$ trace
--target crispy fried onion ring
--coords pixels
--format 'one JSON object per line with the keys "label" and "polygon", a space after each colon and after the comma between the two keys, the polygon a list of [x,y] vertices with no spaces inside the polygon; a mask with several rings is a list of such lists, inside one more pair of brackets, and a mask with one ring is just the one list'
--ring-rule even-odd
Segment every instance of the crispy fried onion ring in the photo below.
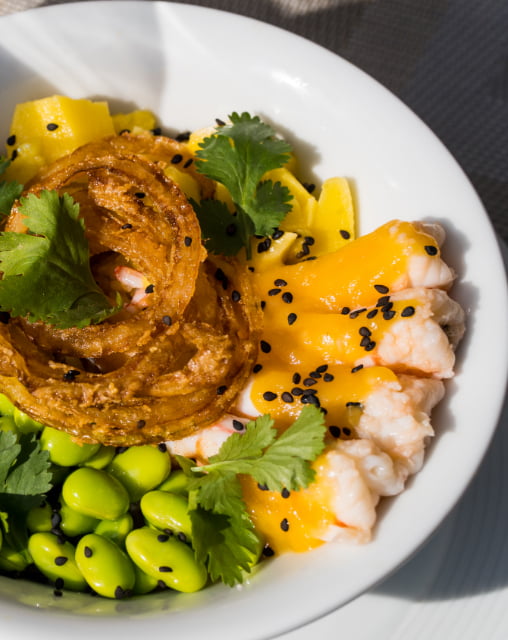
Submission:
{"label": "crispy fried onion ring", "polygon": [[[237,261],[205,256],[196,215],[178,186],[164,174],[163,168],[177,154],[190,156],[183,145],[167,138],[123,135],[84,146],[47,168],[26,190],[36,194],[45,188],[71,193],[79,204],[90,246],[94,274],[107,295],[115,294],[115,278],[107,279],[108,264],[125,265],[140,272],[150,285],[141,308],[126,310],[99,324],[81,328],[58,329],[40,322],[31,323],[22,318],[12,318],[0,327],[0,387],[16,406],[40,423],[68,432],[80,441],[126,446],[177,439],[215,421],[228,409],[246,382],[256,358],[260,332],[260,316],[246,271]],[[22,222],[15,206],[5,229],[19,230]],[[206,197],[210,192],[210,184],[198,177],[201,193]]]}

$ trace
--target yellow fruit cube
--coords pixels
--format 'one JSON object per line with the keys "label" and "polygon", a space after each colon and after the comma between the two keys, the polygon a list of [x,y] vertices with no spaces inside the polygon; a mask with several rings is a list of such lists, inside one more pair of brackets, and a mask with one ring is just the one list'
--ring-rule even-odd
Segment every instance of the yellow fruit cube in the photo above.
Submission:
{"label": "yellow fruit cube", "polygon": [[127,113],[119,113],[112,116],[113,125],[116,133],[119,134],[124,131],[135,133],[142,131],[153,131],[156,127],[156,119],[154,114],[148,110],[137,110]]}
{"label": "yellow fruit cube", "polygon": [[293,207],[280,224],[280,230],[295,232],[301,235],[309,235],[317,204],[316,200],[307,190],[297,178],[287,168],[280,168],[267,172],[263,177],[264,180],[270,180],[275,183],[280,182],[283,186],[287,187],[293,197],[289,204]]}
{"label": "yellow fruit cube", "polygon": [[10,129],[7,151],[8,157],[15,157],[5,175],[7,180],[17,180],[23,183],[32,177],[40,168],[69,153],[84,144],[115,133],[107,102],[95,102],[85,99],[74,99],[64,96],[54,95],[46,98],[18,104],[15,109]]}
{"label": "yellow fruit cube", "polygon": [[248,262],[249,266],[252,266],[257,273],[286,263],[287,255],[296,239],[298,234],[291,232],[286,232],[275,239],[272,238],[269,248],[265,251],[257,252],[258,245],[261,241],[258,239],[252,239],[251,244],[251,258]]}
{"label": "yellow fruit cube", "polygon": [[320,196],[317,202],[317,208],[308,234],[314,238],[314,243],[312,247],[312,255],[320,255],[335,251],[355,238],[355,217],[352,193],[347,179],[340,177],[335,177],[326,180],[323,184]]}
{"label": "yellow fruit cube", "polygon": [[164,173],[178,185],[185,194],[188,199],[192,199],[199,203],[200,200],[200,193],[199,186],[197,182],[190,173],[178,169],[172,165],[168,165],[164,170]]}

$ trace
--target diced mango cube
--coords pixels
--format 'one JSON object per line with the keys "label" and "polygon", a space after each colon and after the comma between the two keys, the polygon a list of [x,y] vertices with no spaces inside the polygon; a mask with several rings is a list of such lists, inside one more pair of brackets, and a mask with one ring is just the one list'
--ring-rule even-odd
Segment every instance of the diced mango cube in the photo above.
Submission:
{"label": "diced mango cube", "polygon": [[260,272],[286,263],[287,255],[296,239],[298,234],[292,232],[284,232],[281,236],[271,240],[270,246],[267,250],[260,252],[257,251],[258,246],[261,241],[258,239],[252,239],[251,244],[251,258],[248,262],[249,266],[253,266],[256,272]]}
{"label": "diced mango cube", "polygon": [[307,190],[297,178],[287,168],[280,168],[267,172],[263,177],[264,180],[270,180],[273,182],[280,182],[283,186],[287,187],[293,197],[290,203],[292,207],[291,211],[287,214],[279,226],[281,230],[294,232],[304,235],[309,235],[317,204],[316,200]]}
{"label": "diced mango cube", "polygon": [[169,165],[164,169],[164,173],[174,181],[181,189],[185,194],[188,199],[192,199],[199,203],[200,199],[200,192],[198,183],[190,173],[177,169],[174,165]]}
{"label": "diced mango cube", "polygon": [[347,179],[340,177],[336,177],[325,180],[318,200],[315,215],[308,234],[314,238],[312,249],[313,255],[320,255],[335,251],[355,238],[355,217],[352,193]]}
{"label": "diced mango cube", "polygon": [[136,110],[128,113],[119,113],[112,116],[113,125],[116,133],[119,134],[124,131],[127,131],[135,134],[139,131],[153,131],[156,127],[156,118],[152,111],[146,110]]}

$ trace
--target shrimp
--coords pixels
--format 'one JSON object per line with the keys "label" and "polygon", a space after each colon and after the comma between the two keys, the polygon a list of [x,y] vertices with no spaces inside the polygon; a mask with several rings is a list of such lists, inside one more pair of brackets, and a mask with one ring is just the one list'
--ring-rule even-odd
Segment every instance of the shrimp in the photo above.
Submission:
{"label": "shrimp", "polygon": [[140,272],[130,267],[121,265],[114,268],[114,275],[117,281],[122,285],[123,289],[131,294],[131,300],[125,307],[126,310],[133,313],[147,306],[149,297],[147,293],[147,287],[150,285],[148,279]]}

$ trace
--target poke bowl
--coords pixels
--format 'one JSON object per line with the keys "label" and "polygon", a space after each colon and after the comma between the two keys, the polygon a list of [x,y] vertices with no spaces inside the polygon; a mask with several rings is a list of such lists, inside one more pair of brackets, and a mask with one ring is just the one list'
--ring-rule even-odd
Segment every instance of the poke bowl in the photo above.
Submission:
{"label": "poke bowl", "polygon": [[455,276],[449,293],[464,312],[465,334],[457,348],[453,374],[445,377],[443,397],[432,411],[433,441],[426,449],[422,468],[407,480],[403,493],[380,500],[370,540],[357,544],[355,540],[331,541],[304,553],[284,552],[261,561],[239,585],[214,584],[190,594],[164,589],[140,597],[102,598],[66,590],[63,596],[44,584],[0,575],[0,616],[5,635],[12,637],[36,633],[42,640],[73,634],[76,639],[120,635],[127,639],[143,634],[179,633],[190,639],[199,637],[257,639],[274,637],[303,625],[347,603],[397,569],[427,540],[459,499],[478,468],[495,429],[505,395],[508,359],[507,338],[508,303],[504,268],[495,233],[474,190],[450,154],[419,119],[385,89],[352,65],[314,44],[266,24],[218,11],[173,3],[116,1],[66,4],[11,15],[0,20],[0,129],[7,137],[15,105],[53,95],[108,102],[113,113],[148,108],[169,132],[197,131],[246,111],[268,123],[294,150],[301,179],[320,188],[329,176],[344,176],[350,185],[358,235],[362,238],[392,220],[439,226],[447,235],[440,254]]}

